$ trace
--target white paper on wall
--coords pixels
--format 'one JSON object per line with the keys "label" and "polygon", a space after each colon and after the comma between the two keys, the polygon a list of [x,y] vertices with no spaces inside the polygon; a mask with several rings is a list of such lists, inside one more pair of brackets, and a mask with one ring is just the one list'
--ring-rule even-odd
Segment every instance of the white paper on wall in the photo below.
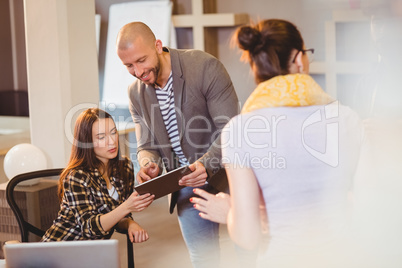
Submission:
{"label": "white paper on wall", "polygon": [[120,108],[127,108],[129,103],[128,99],[127,88],[136,78],[129,74],[126,68],[122,63],[117,54],[115,46],[118,32],[125,24],[134,21],[141,21],[148,25],[154,33],[157,39],[162,40],[162,45],[177,48],[175,32],[172,22],[172,1],[140,1],[125,3],[111,5],[109,12],[109,21],[107,39],[103,90],[102,101],[106,106],[113,104]]}

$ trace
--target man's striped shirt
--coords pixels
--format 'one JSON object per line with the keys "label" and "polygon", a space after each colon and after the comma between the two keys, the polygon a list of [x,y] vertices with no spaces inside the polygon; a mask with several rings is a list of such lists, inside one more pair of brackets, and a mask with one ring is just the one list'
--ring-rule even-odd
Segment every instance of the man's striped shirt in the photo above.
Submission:
{"label": "man's striped shirt", "polygon": [[189,163],[182,150],[180,143],[177,121],[175,110],[174,100],[173,81],[172,74],[171,72],[167,83],[163,88],[155,87],[157,99],[160,106],[160,109],[172,148],[174,152],[178,157],[181,166],[188,165]]}

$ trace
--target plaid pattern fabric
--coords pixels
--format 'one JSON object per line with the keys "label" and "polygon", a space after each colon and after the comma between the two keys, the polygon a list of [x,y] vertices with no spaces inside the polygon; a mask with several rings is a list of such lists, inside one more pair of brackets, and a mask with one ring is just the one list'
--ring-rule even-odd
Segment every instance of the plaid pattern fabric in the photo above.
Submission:
{"label": "plaid pattern fabric", "polygon": [[[114,230],[114,228],[108,232],[103,229],[100,223],[100,216],[113,210],[128,198],[133,191],[134,183],[133,165],[131,161],[126,158],[125,167],[130,175],[129,186],[129,191],[126,196],[123,196],[125,186],[123,181],[118,177],[116,171],[112,175],[111,183],[119,194],[119,201],[117,201],[109,195],[105,180],[102,177],[97,169],[93,170],[72,170],[65,179],[64,184],[64,195],[57,218],[42,238],[42,241],[77,240],[96,239],[106,239],[110,238]],[[125,217],[132,217],[130,214]]]}

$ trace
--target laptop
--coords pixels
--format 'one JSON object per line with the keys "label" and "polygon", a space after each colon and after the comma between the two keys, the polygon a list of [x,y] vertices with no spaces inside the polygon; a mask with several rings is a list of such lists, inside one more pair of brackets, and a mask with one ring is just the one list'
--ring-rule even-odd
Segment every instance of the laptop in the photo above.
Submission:
{"label": "laptop", "polygon": [[5,244],[3,248],[5,257],[6,267],[11,268],[73,268],[90,268],[94,267],[115,268],[120,268],[120,260],[118,250],[118,240],[114,239],[108,240],[97,240],[73,241],[51,242],[36,242],[9,244]]}

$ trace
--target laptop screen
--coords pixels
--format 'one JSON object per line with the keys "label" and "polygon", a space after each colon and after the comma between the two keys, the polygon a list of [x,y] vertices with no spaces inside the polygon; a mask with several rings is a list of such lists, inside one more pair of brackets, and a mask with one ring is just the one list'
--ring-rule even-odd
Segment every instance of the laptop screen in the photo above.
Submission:
{"label": "laptop screen", "polygon": [[25,268],[29,267],[36,268],[36,267],[47,268],[95,267],[116,268],[120,268],[120,260],[118,252],[118,241],[114,239],[109,240],[96,240],[74,241],[50,242],[37,242],[8,244],[4,245],[4,250],[6,265],[9,268]]}

